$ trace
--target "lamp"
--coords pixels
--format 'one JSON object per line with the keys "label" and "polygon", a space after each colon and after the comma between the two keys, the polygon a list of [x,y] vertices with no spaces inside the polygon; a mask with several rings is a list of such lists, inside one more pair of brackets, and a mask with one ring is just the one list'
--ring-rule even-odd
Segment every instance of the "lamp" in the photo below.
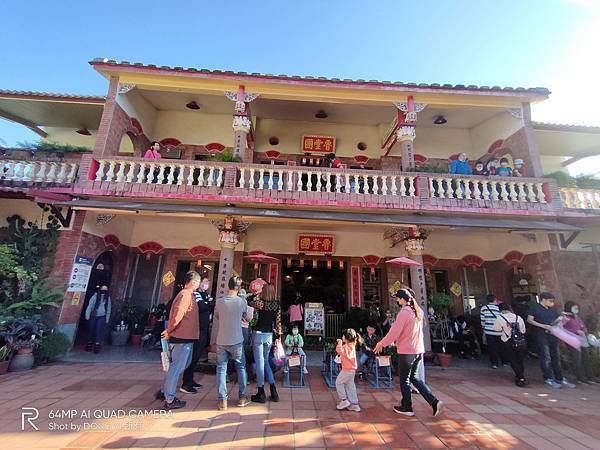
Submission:
{"label": "lamp", "polygon": [[185,105],[189,109],[194,110],[198,110],[200,109],[200,105],[198,105],[196,101],[191,101]]}
{"label": "lamp", "polygon": [[85,127],[79,129],[75,132],[81,135],[87,136],[91,136],[91,132]]}
{"label": "lamp", "polygon": [[328,115],[324,110],[319,110],[315,115],[314,117],[320,119],[325,119],[329,116]]}
{"label": "lamp", "polygon": [[433,123],[436,125],[442,125],[446,123],[447,123],[447,119],[442,115],[439,115],[435,117]]}

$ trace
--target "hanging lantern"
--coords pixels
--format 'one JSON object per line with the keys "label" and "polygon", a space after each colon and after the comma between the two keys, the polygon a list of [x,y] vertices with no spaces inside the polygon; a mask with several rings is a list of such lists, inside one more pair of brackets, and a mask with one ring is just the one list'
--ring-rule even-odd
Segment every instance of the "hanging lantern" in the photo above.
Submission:
{"label": "hanging lantern", "polygon": [[300,268],[304,268],[304,259],[300,259],[300,263],[299,266]]}
{"label": "hanging lantern", "polygon": [[287,258],[286,260],[287,264],[287,267],[291,267],[292,263],[292,259],[291,258]]}
{"label": "hanging lantern", "polygon": [[332,262],[329,258],[327,261],[327,269],[332,269]]}
{"label": "hanging lantern", "polygon": [[318,260],[315,258],[314,257],[312,264],[312,268],[315,269],[317,268]]}
{"label": "hanging lantern", "polygon": [[200,259],[198,259],[196,263],[196,267],[199,268],[202,266],[202,260]]}
{"label": "hanging lantern", "polygon": [[344,269],[344,261],[340,260],[339,259],[338,264],[339,269]]}

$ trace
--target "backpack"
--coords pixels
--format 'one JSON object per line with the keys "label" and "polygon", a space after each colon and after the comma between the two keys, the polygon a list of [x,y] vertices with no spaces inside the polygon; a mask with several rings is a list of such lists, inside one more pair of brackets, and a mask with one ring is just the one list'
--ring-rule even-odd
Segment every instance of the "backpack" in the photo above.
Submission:
{"label": "backpack", "polygon": [[514,323],[509,322],[505,317],[501,315],[502,318],[509,324],[511,328],[511,332],[509,337],[509,341],[511,346],[514,350],[518,352],[524,352],[527,348],[527,342],[524,334],[519,330],[518,325],[518,315]]}

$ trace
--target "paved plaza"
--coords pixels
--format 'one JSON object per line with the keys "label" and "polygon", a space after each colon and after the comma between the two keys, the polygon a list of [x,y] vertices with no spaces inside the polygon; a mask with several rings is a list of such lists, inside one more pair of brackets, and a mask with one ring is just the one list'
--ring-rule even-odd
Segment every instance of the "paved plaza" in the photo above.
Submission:
{"label": "paved plaza", "polygon": [[[233,406],[224,412],[216,411],[215,375],[196,375],[204,387],[196,395],[182,394],[188,405],[169,416],[155,412],[162,404],[153,400],[153,395],[163,375],[158,364],[140,363],[58,363],[23,373],[10,373],[0,377],[0,434],[3,449],[114,448],[264,448],[414,448],[567,449],[600,448],[600,386],[586,386],[573,389],[552,390],[536,380],[527,389],[519,389],[510,384],[509,370],[469,369],[427,369],[427,379],[446,407],[438,418],[432,418],[430,409],[421,398],[414,398],[416,417],[410,418],[397,415],[390,409],[399,399],[399,390],[376,390],[358,382],[362,412],[337,412],[335,391],[327,388],[316,368],[311,368],[307,388],[280,389],[281,403],[254,404],[242,409]],[[22,432],[21,407],[37,408],[40,416],[31,422],[40,430],[35,430],[27,422]],[[237,385],[230,384],[232,401],[237,399]],[[91,417],[80,417],[87,411]]]}

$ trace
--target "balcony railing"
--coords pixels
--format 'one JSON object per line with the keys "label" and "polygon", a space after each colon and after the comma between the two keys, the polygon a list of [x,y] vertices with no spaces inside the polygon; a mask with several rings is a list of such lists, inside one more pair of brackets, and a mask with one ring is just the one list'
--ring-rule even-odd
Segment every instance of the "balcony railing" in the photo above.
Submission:
{"label": "balcony railing", "polygon": [[0,161],[0,183],[12,185],[34,184],[49,185],[69,185],[73,183],[77,175],[78,163],[75,162],[39,161],[10,160],[9,159]]}
{"label": "balcony railing", "polygon": [[167,192],[169,196],[186,198],[205,195],[219,195],[225,200],[264,203],[353,206],[362,207],[424,209],[457,208],[483,211],[487,209],[553,211],[562,207],[553,201],[551,185],[553,180],[526,178],[483,177],[446,174],[414,173],[344,169],[199,161],[166,160],[153,160],[125,157],[92,158],[86,155],[90,160],[85,194],[109,192],[127,196],[162,194]]}
{"label": "balcony railing", "polygon": [[573,188],[561,188],[560,192],[563,203],[565,207],[571,209],[596,210],[600,210],[600,190]]}

